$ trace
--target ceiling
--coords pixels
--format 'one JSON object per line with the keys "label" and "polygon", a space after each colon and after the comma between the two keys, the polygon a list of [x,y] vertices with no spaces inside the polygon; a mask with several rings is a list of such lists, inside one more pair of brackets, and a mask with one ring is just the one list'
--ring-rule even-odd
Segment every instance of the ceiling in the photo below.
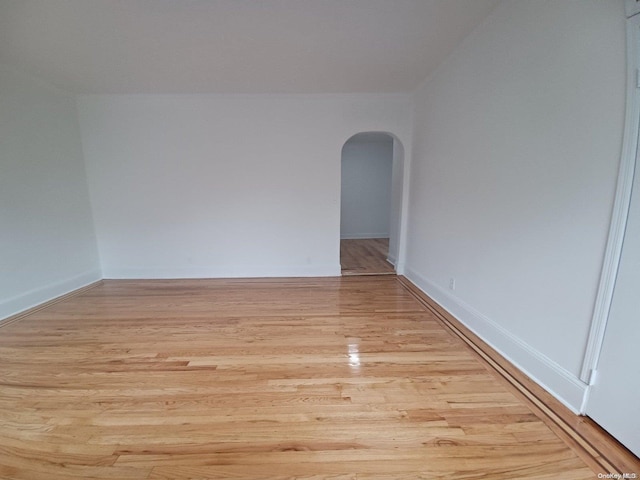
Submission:
{"label": "ceiling", "polygon": [[412,91],[486,16],[500,0],[0,0],[0,62],[36,75],[72,93],[375,93]]}

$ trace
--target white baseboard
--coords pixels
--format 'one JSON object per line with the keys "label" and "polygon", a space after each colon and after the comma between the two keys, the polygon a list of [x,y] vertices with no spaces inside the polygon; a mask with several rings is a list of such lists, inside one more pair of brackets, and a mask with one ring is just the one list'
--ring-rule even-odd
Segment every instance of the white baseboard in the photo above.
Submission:
{"label": "white baseboard", "polygon": [[101,271],[95,270],[91,270],[77,275],[73,277],[49,284],[29,291],[18,296],[0,301],[0,321],[6,318],[24,311],[88,285],[102,279]]}
{"label": "white baseboard", "polygon": [[405,276],[436,302],[529,377],[550,393],[576,414],[580,412],[584,397],[587,391],[587,385],[574,375],[490,319],[409,267],[405,267]]}
{"label": "white baseboard", "polygon": [[340,239],[368,239],[387,238],[391,235],[387,232],[385,233],[369,233],[347,234],[341,234]]}
{"label": "white baseboard", "polygon": [[169,279],[192,278],[256,278],[279,277],[317,277],[340,276],[342,267],[338,264],[286,266],[283,267],[273,266],[214,267],[162,267],[154,268],[142,267],[138,268],[132,267],[103,267],[103,278],[108,279]]}

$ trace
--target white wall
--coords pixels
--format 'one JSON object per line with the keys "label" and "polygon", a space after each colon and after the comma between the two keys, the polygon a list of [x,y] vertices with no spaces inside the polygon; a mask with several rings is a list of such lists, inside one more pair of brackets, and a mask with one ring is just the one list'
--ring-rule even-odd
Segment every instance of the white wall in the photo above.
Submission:
{"label": "white wall", "polygon": [[390,226],[388,260],[395,265],[397,273],[404,273],[404,267],[399,261],[400,245],[401,239],[405,237],[402,230],[403,224],[403,205],[405,202],[405,195],[408,196],[408,188],[404,189],[405,167],[405,157],[404,146],[398,139],[394,138],[393,141],[392,180]]}
{"label": "white wall", "polygon": [[341,197],[341,238],[346,239],[371,238],[388,238],[390,233],[391,198],[393,151],[393,137],[382,133],[374,134],[366,133],[356,135],[347,141],[342,150]]}
{"label": "white wall", "polygon": [[87,189],[77,117],[74,98],[50,87],[39,81],[0,64],[0,318],[3,318],[100,279],[99,265]]}
{"label": "white wall", "polygon": [[[614,194],[623,128],[625,81],[625,27],[622,1],[585,0],[546,2],[504,1],[488,18],[438,69],[415,94],[415,107],[407,263],[407,276],[574,409],[578,409],[586,386],[578,380],[602,264]],[[456,279],[456,290],[448,290],[451,277]]]}
{"label": "white wall", "polygon": [[78,97],[85,158],[104,278],[123,278],[339,275],[340,163],[342,146],[350,136],[363,131],[389,131],[408,144],[410,129],[410,96],[406,95],[92,95]]}

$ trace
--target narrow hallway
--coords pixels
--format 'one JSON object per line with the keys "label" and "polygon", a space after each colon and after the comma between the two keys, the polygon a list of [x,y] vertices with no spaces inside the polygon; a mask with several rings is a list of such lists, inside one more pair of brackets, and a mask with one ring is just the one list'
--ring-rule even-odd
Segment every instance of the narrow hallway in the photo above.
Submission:
{"label": "narrow hallway", "polygon": [[354,275],[368,275],[395,274],[394,266],[387,261],[389,242],[389,238],[374,238],[372,239],[342,239],[340,242],[340,253],[341,271],[343,276]]}

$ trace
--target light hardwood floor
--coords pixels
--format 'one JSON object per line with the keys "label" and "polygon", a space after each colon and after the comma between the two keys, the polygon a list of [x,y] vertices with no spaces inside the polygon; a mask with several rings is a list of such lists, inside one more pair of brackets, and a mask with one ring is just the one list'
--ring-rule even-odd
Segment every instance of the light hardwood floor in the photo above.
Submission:
{"label": "light hardwood floor", "polygon": [[389,238],[379,238],[377,239],[342,239],[340,242],[340,258],[342,275],[368,275],[395,274],[394,266],[388,262],[387,258],[389,247]]}
{"label": "light hardwood floor", "polygon": [[0,329],[0,477],[26,479],[286,479],[595,479],[595,474],[497,374],[394,276],[310,279],[138,281],[106,281],[92,289],[42,309]]}

